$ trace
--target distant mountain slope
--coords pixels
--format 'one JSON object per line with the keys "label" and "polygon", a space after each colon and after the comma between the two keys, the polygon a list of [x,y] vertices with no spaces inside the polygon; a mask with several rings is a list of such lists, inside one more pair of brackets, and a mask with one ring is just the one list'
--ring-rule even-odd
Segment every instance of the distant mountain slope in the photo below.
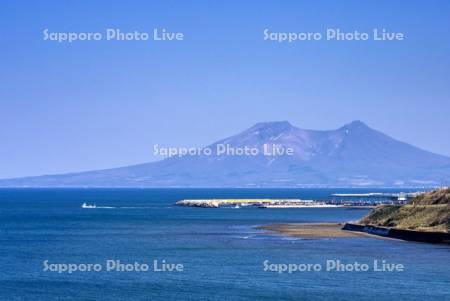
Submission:
{"label": "distant mountain slope", "polygon": [[[355,121],[335,130],[323,131],[299,129],[288,122],[273,122],[259,123],[239,134],[219,141],[207,147],[214,150],[220,145],[227,145],[233,148],[241,148],[246,147],[260,149],[260,154],[253,156],[232,156],[220,155],[214,152],[210,155],[173,157],[157,162],[104,170],[68,174],[0,180],[0,186],[31,186],[78,187],[82,186],[97,187],[284,187],[349,186],[367,187],[382,186],[433,186],[450,182],[450,158],[428,152],[408,144],[393,139],[380,132],[372,129],[360,121]],[[292,149],[293,155],[273,156],[262,155],[264,146],[273,144]]]}

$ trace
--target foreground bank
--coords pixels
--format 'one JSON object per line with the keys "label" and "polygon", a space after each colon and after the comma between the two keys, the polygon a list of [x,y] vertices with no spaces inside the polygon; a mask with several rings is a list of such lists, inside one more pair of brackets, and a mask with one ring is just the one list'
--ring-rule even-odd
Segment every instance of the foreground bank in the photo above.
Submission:
{"label": "foreground bank", "polygon": [[432,243],[450,243],[450,188],[436,190],[418,195],[405,205],[384,205],[376,208],[357,223],[349,223],[344,226],[343,230],[355,231],[374,234],[381,236],[413,241]]}
{"label": "foreground bank", "polygon": [[443,232],[429,231],[421,231],[407,230],[392,228],[358,224],[346,223],[342,229],[342,230],[351,231],[370,234],[382,237],[390,238],[399,239],[410,241],[422,242],[431,243],[450,243],[450,233]]}
{"label": "foreground bank", "polygon": [[356,233],[381,237],[431,243],[450,243],[450,188],[444,188],[421,194],[412,199],[408,204],[402,205],[382,205],[377,207],[366,216],[356,222],[343,224],[337,223],[328,223],[304,224],[300,223],[292,224],[277,224],[258,227],[258,229],[270,230],[285,235],[295,236],[307,238],[334,237],[353,237],[358,235]]}

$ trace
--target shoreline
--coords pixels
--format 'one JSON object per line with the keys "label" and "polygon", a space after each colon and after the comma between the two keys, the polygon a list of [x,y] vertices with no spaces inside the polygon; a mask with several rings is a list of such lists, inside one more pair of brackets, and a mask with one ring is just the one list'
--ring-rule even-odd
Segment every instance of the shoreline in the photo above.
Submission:
{"label": "shoreline", "polygon": [[389,240],[409,241],[427,243],[441,243],[448,244],[450,241],[450,234],[442,232],[416,231],[381,227],[364,225],[341,222],[337,223],[289,223],[262,225],[254,228],[260,230],[267,230],[273,232],[274,235],[278,234],[286,236],[312,239],[315,238],[363,238],[361,237]]}
{"label": "shoreline", "polygon": [[293,223],[273,224],[258,226],[257,225],[256,229],[263,230],[268,230],[279,234],[284,235],[295,237],[310,238],[338,238],[361,237],[377,237],[367,233],[344,230],[342,229],[346,223],[342,222],[343,223]]}

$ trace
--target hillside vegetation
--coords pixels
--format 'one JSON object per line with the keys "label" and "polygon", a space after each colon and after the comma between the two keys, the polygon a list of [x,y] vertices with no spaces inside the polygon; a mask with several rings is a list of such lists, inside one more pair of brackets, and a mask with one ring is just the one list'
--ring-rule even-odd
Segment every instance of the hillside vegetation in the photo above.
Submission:
{"label": "hillside vegetation", "polygon": [[430,192],[421,194],[413,199],[410,204],[423,205],[428,205],[445,204],[449,205],[450,203],[450,188],[445,188],[447,189],[440,189]]}
{"label": "hillside vegetation", "polygon": [[386,205],[377,207],[368,215],[361,219],[360,223],[379,226],[392,227],[402,229],[429,231],[441,231],[450,232],[450,189],[441,189],[422,194],[416,197],[408,204],[402,206],[398,205]]}

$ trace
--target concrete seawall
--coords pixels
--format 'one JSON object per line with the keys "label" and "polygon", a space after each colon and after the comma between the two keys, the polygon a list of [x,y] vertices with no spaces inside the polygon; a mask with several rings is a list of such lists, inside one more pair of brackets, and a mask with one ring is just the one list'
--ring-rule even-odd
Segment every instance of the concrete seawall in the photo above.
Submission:
{"label": "concrete seawall", "polygon": [[405,240],[409,241],[413,241],[431,243],[450,243],[450,233],[438,232],[431,232],[408,230],[398,229],[392,228],[358,224],[346,223],[342,229],[350,231],[363,232],[375,235],[392,238]]}

